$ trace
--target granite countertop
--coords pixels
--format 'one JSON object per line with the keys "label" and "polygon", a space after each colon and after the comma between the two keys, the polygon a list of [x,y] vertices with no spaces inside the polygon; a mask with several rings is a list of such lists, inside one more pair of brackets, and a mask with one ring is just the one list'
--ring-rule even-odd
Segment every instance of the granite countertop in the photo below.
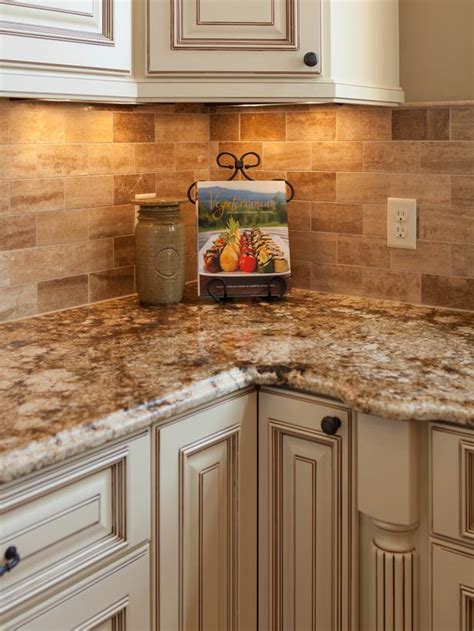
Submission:
{"label": "granite countertop", "polygon": [[359,411],[395,419],[439,420],[474,426],[474,313],[431,309],[374,300],[296,291],[286,300],[275,303],[234,304],[218,306],[189,299],[181,305],[145,309],[132,297],[0,325],[0,482],[9,481],[92,447],[141,429],[155,422],[250,385],[267,384],[286,386],[337,398]]}

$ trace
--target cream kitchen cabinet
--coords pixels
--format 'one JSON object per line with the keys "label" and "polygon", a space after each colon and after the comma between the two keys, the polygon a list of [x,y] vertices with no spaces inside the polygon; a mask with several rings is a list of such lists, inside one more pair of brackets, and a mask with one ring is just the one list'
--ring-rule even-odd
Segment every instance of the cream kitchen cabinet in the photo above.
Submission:
{"label": "cream kitchen cabinet", "polygon": [[234,630],[249,631],[256,628],[257,560],[257,476],[256,392],[231,398],[185,417],[158,431],[156,437],[157,463],[156,543],[156,579],[157,629],[164,631],[189,631],[200,629],[204,631]]}
{"label": "cream kitchen cabinet", "polygon": [[23,0],[22,2],[12,1],[0,2],[0,90],[7,96],[44,96],[101,100],[112,97],[117,99],[136,96],[134,86],[127,77],[131,75],[132,45],[132,0]]}
{"label": "cream kitchen cabinet", "polygon": [[283,631],[334,631],[353,629],[357,627],[353,567],[357,532],[352,477],[352,413],[341,405],[301,394],[273,390],[260,392],[259,402],[259,628]]}
{"label": "cream kitchen cabinet", "polygon": [[338,0],[244,0],[212,1],[162,0],[27,0],[0,2],[0,95],[137,103],[179,101],[251,103],[307,101],[396,104],[404,99],[399,84],[398,0],[342,2]]}
{"label": "cream kitchen cabinet", "polygon": [[144,79],[138,84],[139,97],[151,100],[156,93],[167,99],[226,101],[242,103],[302,100],[396,104],[404,99],[399,84],[398,0],[385,0],[381,2],[326,0],[229,0],[225,2],[172,0],[147,0],[145,35]]}

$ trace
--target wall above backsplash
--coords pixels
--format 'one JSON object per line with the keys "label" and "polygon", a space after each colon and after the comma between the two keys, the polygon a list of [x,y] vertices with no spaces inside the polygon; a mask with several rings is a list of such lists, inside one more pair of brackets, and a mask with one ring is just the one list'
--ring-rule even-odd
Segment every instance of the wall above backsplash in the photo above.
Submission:
{"label": "wall above backsplash", "polygon": [[[241,109],[193,104],[126,106],[28,102],[2,100],[0,106],[0,321],[134,293],[133,231],[135,210],[129,201],[137,192],[183,197],[193,179],[226,179],[230,172],[214,167],[217,151],[257,151],[262,157],[262,165],[251,173],[258,178],[287,177],[295,186],[296,197],[289,207],[290,235],[296,286],[318,290],[384,298],[414,303],[474,309],[474,105],[448,108],[402,108],[300,105]],[[419,242],[414,252],[386,248],[386,200],[387,196],[416,197],[419,203]],[[187,234],[188,280],[194,279],[196,263],[193,205],[183,205]]]}

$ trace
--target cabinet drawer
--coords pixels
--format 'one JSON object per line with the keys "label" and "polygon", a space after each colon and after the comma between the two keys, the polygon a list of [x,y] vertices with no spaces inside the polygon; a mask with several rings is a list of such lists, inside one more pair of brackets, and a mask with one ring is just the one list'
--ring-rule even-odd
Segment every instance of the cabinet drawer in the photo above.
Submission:
{"label": "cabinet drawer", "polygon": [[465,544],[474,545],[474,432],[460,431],[449,427],[433,426],[431,436],[432,502],[432,530],[433,534],[461,541]]}
{"label": "cabinet drawer", "polygon": [[1,626],[4,631],[64,631],[69,628],[78,631],[106,631],[110,630],[131,631],[150,631],[149,572],[149,559],[148,546],[112,564],[39,605]]}
{"label": "cabinet drawer", "polygon": [[431,552],[432,578],[431,608],[432,614],[432,631],[472,631],[474,622],[474,553],[467,550],[449,548],[433,543]]}
{"label": "cabinet drawer", "polygon": [[16,546],[21,558],[19,565],[1,578],[0,614],[6,612],[28,598],[52,586],[108,556],[149,539],[150,509],[150,485],[149,438],[147,434],[61,465],[44,473],[16,484],[8,485],[0,494],[0,552],[2,556],[9,546]]}

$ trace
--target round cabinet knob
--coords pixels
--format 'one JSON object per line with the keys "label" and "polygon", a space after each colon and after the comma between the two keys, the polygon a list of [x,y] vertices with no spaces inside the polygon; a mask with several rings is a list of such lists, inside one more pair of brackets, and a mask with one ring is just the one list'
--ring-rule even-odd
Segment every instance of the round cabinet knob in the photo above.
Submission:
{"label": "round cabinet knob", "polygon": [[9,546],[6,550],[4,554],[6,561],[7,562],[0,566],[0,577],[11,570],[17,566],[21,559],[16,547],[17,546]]}
{"label": "round cabinet knob", "polygon": [[318,63],[318,57],[316,53],[312,52],[309,52],[304,55],[304,62],[306,66],[312,67],[316,66]]}
{"label": "round cabinet knob", "polygon": [[322,431],[328,435],[336,435],[337,431],[341,425],[341,420],[337,417],[326,416],[322,419],[321,423],[321,427]]}

